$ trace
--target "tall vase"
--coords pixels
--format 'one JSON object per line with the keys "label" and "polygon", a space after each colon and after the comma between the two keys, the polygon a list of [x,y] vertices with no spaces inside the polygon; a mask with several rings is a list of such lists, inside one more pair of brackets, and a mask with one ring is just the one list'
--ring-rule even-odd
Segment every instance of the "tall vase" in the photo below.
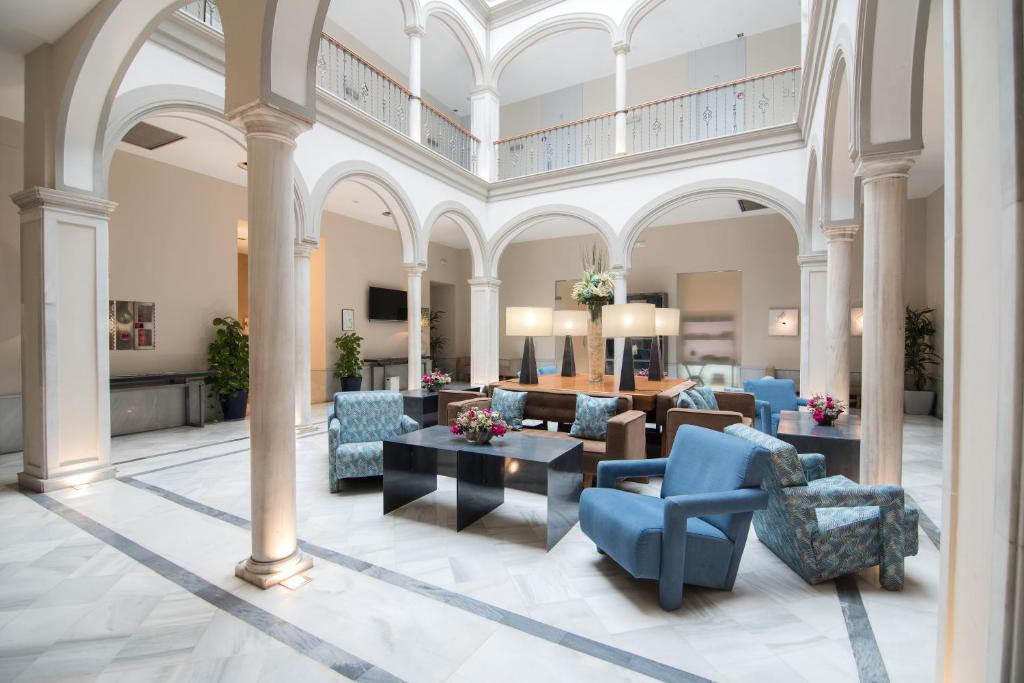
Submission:
{"label": "tall vase", "polygon": [[591,315],[588,322],[587,339],[587,346],[589,362],[588,378],[591,383],[603,383],[604,378],[605,354],[605,343],[602,331],[602,321],[600,311],[595,316]]}

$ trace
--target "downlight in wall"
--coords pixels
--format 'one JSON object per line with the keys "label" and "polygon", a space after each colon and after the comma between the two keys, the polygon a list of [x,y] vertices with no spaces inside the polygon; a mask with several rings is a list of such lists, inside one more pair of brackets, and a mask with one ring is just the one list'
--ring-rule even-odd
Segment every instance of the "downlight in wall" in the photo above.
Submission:
{"label": "downlight in wall", "polygon": [[184,139],[184,136],[144,122],[140,122],[131,128],[122,139],[126,143],[152,151]]}
{"label": "downlight in wall", "polygon": [[247,161],[241,161],[237,163],[237,167],[243,171],[247,171],[247,165],[248,167]]}
{"label": "downlight in wall", "polygon": [[738,203],[741,213],[763,210],[767,209],[768,207],[757,202],[747,199],[738,199]]}
{"label": "downlight in wall", "polygon": [[389,210],[384,210],[381,215],[385,217],[390,217],[392,216],[392,212]]}

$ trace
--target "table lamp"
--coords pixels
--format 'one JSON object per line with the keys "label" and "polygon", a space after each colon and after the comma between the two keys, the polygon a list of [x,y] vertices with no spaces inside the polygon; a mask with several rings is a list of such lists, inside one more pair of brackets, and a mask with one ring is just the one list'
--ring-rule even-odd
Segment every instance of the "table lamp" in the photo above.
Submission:
{"label": "table lamp", "polygon": [[557,335],[565,335],[561,376],[573,378],[576,374],[576,370],[572,340],[572,336],[585,336],[587,331],[589,312],[580,310],[555,310],[553,314],[553,332]]}
{"label": "table lamp", "polygon": [[655,337],[655,312],[656,308],[653,304],[639,303],[606,305],[602,307],[603,333],[604,338],[625,337],[619,384],[619,390],[635,390],[635,383],[631,337]]}
{"label": "table lamp", "polygon": [[506,307],[505,318],[505,332],[507,336],[521,336],[525,337],[519,380],[521,384],[538,384],[538,377],[535,348],[534,347],[533,336],[551,336],[553,328],[552,323],[553,309],[543,307]]}
{"label": "table lamp", "polygon": [[656,308],[655,315],[655,335],[651,351],[650,364],[648,378],[654,381],[661,381],[664,377],[660,355],[660,338],[666,336],[678,336],[679,332],[680,310],[676,308]]}

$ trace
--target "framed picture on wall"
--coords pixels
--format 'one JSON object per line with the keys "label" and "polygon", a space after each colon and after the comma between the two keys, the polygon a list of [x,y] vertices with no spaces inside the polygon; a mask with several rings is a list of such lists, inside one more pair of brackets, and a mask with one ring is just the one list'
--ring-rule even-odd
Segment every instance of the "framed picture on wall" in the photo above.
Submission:
{"label": "framed picture on wall", "polygon": [[354,309],[342,309],[342,332],[351,332],[355,330],[354,313]]}
{"label": "framed picture on wall", "polygon": [[799,308],[770,308],[768,318],[768,332],[769,336],[794,337],[799,335]]}

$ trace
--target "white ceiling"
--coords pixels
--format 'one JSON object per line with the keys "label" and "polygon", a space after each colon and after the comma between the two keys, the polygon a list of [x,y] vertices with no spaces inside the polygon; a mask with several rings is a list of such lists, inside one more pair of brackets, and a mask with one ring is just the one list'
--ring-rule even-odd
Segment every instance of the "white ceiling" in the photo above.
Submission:
{"label": "white ceiling", "polygon": [[94,5],[98,4],[98,0],[1,0],[0,5],[0,50],[20,55],[24,55],[42,44],[55,41],[83,17]]}

